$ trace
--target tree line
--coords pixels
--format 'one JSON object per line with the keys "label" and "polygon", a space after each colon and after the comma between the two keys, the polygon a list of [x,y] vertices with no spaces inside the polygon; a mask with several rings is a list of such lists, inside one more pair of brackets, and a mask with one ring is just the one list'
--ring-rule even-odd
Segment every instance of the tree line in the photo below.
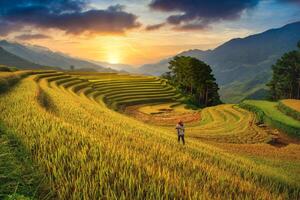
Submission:
{"label": "tree line", "polygon": [[273,71],[272,80],[267,84],[270,89],[271,98],[274,100],[285,99],[300,99],[300,40],[297,45],[298,49],[284,54],[281,58],[277,60],[276,64],[273,65],[272,68]]}
{"label": "tree line", "polygon": [[192,57],[182,56],[175,56],[169,63],[169,67],[170,71],[165,73],[162,77],[169,80],[169,83],[174,86],[178,89],[187,97],[189,101],[198,106],[204,107],[205,106],[211,106],[216,105],[221,103],[219,94],[218,93],[219,88],[213,75],[211,67],[205,63],[197,59]]}

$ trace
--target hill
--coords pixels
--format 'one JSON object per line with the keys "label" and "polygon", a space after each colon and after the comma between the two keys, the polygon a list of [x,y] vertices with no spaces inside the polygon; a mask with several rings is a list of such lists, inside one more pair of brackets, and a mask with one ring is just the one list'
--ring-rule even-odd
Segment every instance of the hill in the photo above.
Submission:
{"label": "hill", "polygon": [[[243,87],[243,83],[254,81],[259,74],[269,74],[268,78],[264,76],[263,85],[267,82],[270,77],[271,65],[286,52],[296,49],[296,45],[300,38],[300,22],[294,22],[296,23],[289,24],[277,29],[272,29],[259,34],[252,35],[244,38],[239,38],[233,39],[212,50],[205,51],[197,50],[192,50],[181,53],[180,55],[192,56],[202,60],[212,66],[216,79],[222,88],[221,92],[225,101],[230,101],[233,99],[229,99],[225,96],[230,96],[234,99],[241,99],[246,97],[242,91],[235,90],[234,93],[227,92],[232,90],[232,83],[236,86]],[[140,73],[159,75],[168,70],[167,67],[170,58],[154,64],[149,64],[142,66],[139,70]],[[253,87],[254,92],[261,89],[259,84],[258,87]],[[240,96],[242,98],[235,98],[236,95]]]}
{"label": "hill", "polygon": [[[163,107],[162,96],[168,97],[172,104],[177,102],[176,94],[164,81],[154,77],[123,75],[114,73],[60,72],[48,71],[44,73],[40,71],[25,78],[8,93],[0,94],[0,119],[4,127],[2,135],[10,134],[17,138],[23,149],[34,162],[36,169],[40,169],[42,174],[36,178],[25,172],[17,171],[15,178],[27,174],[20,184],[21,189],[27,184],[30,188],[28,194],[18,189],[19,181],[7,178],[2,180],[2,184],[11,186],[5,189],[4,194],[34,195],[35,199],[45,199],[53,194],[55,199],[249,199],[298,199],[300,194],[299,179],[299,145],[295,144],[288,145],[284,148],[276,148],[266,143],[269,137],[264,130],[254,124],[255,117],[252,113],[230,104],[207,108],[200,111],[202,118],[192,122],[187,128],[186,146],[178,145],[174,126],[154,126],[150,123],[144,123],[141,118],[135,118],[110,110],[114,103],[128,107],[138,105],[142,112],[155,116],[172,108],[178,112],[190,112],[190,111],[172,106],[167,109]],[[45,194],[38,186],[33,194],[32,189],[36,182],[45,183],[51,191]],[[152,102],[146,106],[143,98],[145,94]],[[8,150],[0,148],[1,155],[6,156]],[[8,137],[6,144],[19,145],[15,142],[11,142]],[[28,166],[22,164],[22,160],[15,166]],[[4,197],[0,187],[0,198]],[[2,176],[10,178],[5,172]],[[33,180],[25,182],[29,177]],[[15,161],[11,158],[9,164]],[[43,181],[37,181],[43,176]],[[155,96],[160,97],[156,102]],[[117,91],[128,90],[121,93]]]}
{"label": "hill", "polygon": [[88,61],[94,63],[98,65],[105,66],[106,68],[110,68],[114,70],[116,70],[122,72],[137,73],[137,69],[131,65],[125,64],[112,64],[107,62],[99,61],[90,60]]}
{"label": "hill", "polygon": [[92,69],[97,71],[106,72],[115,72],[115,70],[101,66],[101,65],[86,61],[82,59],[72,57],[68,55],[59,52],[55,52],[45,47],[29,45],[25,45],[17,43],[13,43],[5,40],[0,41],[0,46],[7,51],[20,57],[31,62],[47,66],[52,66],[59,67],[63,69],[69,70],[71,65],[75,66],[75,68],[80,69],[85,69],[87,70]]}
{"label": "hill", "polygon": [[[142,74],[145,74],[159,76],[164,73],[168,71],[168,62],[174,57],[169,57],[171,58],[167,58],[160,61],[158,63],[146,64],[137,69],[136,71]],[[185,51],[177,55],[178,56],[189,56],[197,58],[204,61],[206,56],[212,51],[210,50],[204,51],[196,49],[193,50]]]}
{"label": "hill", "polygon": [[8,52],[2,48],[0,46],[0,65],[2,65],[19,68],[20,69],[31,69],[44,68],[44,69],[46,68],[42,66],[31,62],[17,56]]}

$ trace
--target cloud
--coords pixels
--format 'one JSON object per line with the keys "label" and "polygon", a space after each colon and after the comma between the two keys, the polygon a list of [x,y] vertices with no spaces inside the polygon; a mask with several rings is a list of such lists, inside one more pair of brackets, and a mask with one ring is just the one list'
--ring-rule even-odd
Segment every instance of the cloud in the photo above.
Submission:
{"label": "cloud", "polygon": [[145,30],[148,31],[158,30],[159,29],[165,26],[167,24],[165,23],[162,23],[158,24],[150,25],[146,26]]}
{"label": "cloud", "polygon": [[203,29],[207,27],[212,23],[223,20],[231,20],[238,19],[243,11],[253,8],[259,3],[259,0],[239,0],[241,1],[233,0],[225,0],[221,1],[217,0],[181,0],[153,0],[149,5],[151,9],[160,11],[165,12],[178,12],[178,14],[170,15],[166,20],[167,23],[173,25],[175,29],[182,30],[188,30]]}
{"label": "cloud", "polygon": [[18,8],[22,9],[23,8],[35,8],[39,7],[48,8],[49,13],[50,12],[56,13],[69,12],[79,12],[88,7],[88,1],[86,0],[35,0],[1,0],[0,3],[0,12],[1,14],[13,11],[18,9]]}
{"label": "cloud", "polygon": [[16,24],[3,21],[0,20],[0,36],[3,36],[4,37],[8,35],[10,33],[18,30],[22,27],[20,25]]}
{"label": "cloud", "polygon": [[[90,7],[87,0],[42,0],[44,1],[36,0],[0,0],[0,20],[4,25],[1,29],[7,29],[5,33],[19,30],[27,26],[31,26],[46,29],[50,28],[62,30],[69,34],[80,34],[84,33],[93,34],[103,34],[107,33],[122,34],[128,30],[136,28],[141,25],[137,20],[137,16],[131,13],[124,11],[124,6],[120,5],[111,6],[106,9],[94,9]],[[8,26],[4,26],[12,23],[18,28],[12,29]]]}
{"label": "cloud", "polygon": [[189,31],[198,30],[203,30],[207,28],[208,28],[208,24],[201,22],[197,23],[189,23],[183,24],[179,26],[176,26],[172,29],[177,30]]}
{"label": "cloud", "polygon": [[300,3],[300,1],[298,0],[279,0],[277,1],[282,2],[295,3]]}
{"label": "cloud", "polygon": [[15,37],[15,39],[20,40],[29,40],[44,39],[51,39],[51,37],[47,35],[41,34],[21,34],[23,35],[19,35]]}

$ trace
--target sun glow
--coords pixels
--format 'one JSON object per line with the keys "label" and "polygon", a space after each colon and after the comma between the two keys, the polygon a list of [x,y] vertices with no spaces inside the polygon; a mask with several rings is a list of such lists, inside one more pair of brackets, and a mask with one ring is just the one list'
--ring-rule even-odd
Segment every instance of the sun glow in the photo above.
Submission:
{"label": "sun glow", "polygon": [[123,60],[124,53],[123,50],[123,40],[118,37],[114,37],[106,36],[104,42],[101,37],[99,43],[101,43],[102,50],[100,51],[103,52],[106,56],[106,62],[110,63],[111,64],[120,64]]}
{"label": "sun glow", "polygon": [[120,58],[119,54],[115,53],[110,53],[109,52],[107,61],[111,64],[118,64],[120,62]]}

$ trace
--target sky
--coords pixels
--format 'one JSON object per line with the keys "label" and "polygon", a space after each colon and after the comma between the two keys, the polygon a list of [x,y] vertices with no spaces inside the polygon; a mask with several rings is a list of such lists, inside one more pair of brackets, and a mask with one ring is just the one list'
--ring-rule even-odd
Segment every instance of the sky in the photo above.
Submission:
{"label": "sky", "polygon": [[174,0],[42,0],[0,0],[0,38],[23,43],[48,47],[52,50],[66,53],[72,56],[98,61],[108,62],[114,64],[121,63],[136,66],[151,63],[189,49],[199,49],[203,50],[212,49],[233,38],[244,37],[273,28],[278,28],[292,22],[300,21],[300,0]]}

